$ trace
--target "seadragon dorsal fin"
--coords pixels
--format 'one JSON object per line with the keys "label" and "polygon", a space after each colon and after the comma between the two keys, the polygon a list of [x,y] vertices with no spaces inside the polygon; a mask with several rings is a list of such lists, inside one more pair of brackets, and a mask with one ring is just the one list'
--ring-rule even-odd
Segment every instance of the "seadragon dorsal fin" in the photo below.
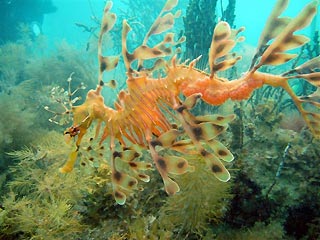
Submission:
{"label": "seadragon dorsal fin", "polygon": [[163,61],[159,60],[155,62],[154,66],[149,70],[140,71],[143,67],[143,61],[149,59],[162,58],[173,54],[172,47],[185,41],[185,36],[180,37],[177,41],[174,41],[174,33],[168,33],[164,36],[162,41],[152,47],[148,46],[148,41],[151,36],[160,34],[171,29],[173,27],[175,19],[179,17],[182,12],[179,10],[173,14],[171,11],[177,4],[179,2],[176,0],[167,0],[167,2],[154,22],[146,34],[143,41],[141,45],[136,48],[132,53],[129,53],[126,42],[128,34],[131,29],[127,21],[123,20],[122,41],[122,53],[126,69],[129,75],[133,72],[132,66],[131,65],[134,61],[138,60],[137,70],[140,72],[149,72],[158,67],[163,65]]}
{"label": "seadragon dorsal fin", "polygon": [[209,64],[211,75],[213,76],[215,72],[225,70],[235,65],[237,61],[241,59],[241,56],[239,56],[234,53],[229,52],[233,49],[237,42],[244,40],[244,37],[237,38],[237,35],[245,29],[241,28],[238,30],[232,30],[227,22],[221,21],[215,27],[209,52]]}
{"label": "seadragon dorsal fin", "polygon": [[99,66],[99,70],[98,85],[104,86],[103,85],[102,77],[104,71],[109,71],[115,68],[118,64],[119,60],[119,56],[103,56],[102,52],[102,48],[103,36],[107,33],[114,27],[116,20],[117,19],[116,14],[109,12],[113,5],[111,1],[108,2],[107,2],[105,7],[103,16],[101,26],[98,42],[98,52]]}

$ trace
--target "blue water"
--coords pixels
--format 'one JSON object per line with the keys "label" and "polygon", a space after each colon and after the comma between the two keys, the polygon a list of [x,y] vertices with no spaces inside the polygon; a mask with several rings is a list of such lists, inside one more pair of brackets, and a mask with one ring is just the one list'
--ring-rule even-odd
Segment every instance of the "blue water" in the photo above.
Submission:
{"label": "blue water", "polygon": [[[53,45],[58,41],[65,40],[69,43],[80,47],[86,44],[88,36],[88,34],[83,32],[80,28],[76,27],[74,23],[78,22],[89,25],[92,24],[91,17],[94,13],[99,19],[102,14],[105,1],[101,0],[54,0],[53,3],[58,9],[55,13],[44,15],[43,32],[48,38],[49,44]],[[259,36],[270,13],[276,1],[272,0],[255,1],[253,0],[236,0],[236,17],[235,22],[237,27],[245,26],[246,30],[244,34],[246,37],[246,43],[255,46],[257,43]],[[291,0],[287,9],[284,13],[283,16],[296,16],[299,12],[311,0]],[[121,0],[119,1],[114,1],[113,11],[117,13],[119,10],[124,8]],[[187,0],[181,0],[178,5],[182,7],[184,15],[188,2]],[[314,23],[314,27],[320,28],[320,17],[318,17],[317,23]],[[306,35],[310,35],[310,27],[303,31]],[[222,0],[223,7],[227,6],[229,0]],[[147,2],[145,4],[150,4],[150,0],[139,0]],[[221,12],[217,11],[217,17],[221,16]],[[158,13],[151,13],[155,16]],[[166,2],[163,0],[156,0],[159,1]],[[217,4],[221,4],[219,0]]]}

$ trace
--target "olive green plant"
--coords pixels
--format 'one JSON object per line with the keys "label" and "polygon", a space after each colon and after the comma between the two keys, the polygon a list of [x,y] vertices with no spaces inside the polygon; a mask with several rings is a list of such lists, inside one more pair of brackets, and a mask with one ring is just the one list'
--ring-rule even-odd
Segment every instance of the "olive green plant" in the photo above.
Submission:
{"label": "olive green plant", "polygon": [[32,147],[28,147],[9,153],[16,163],[10,169],[11,180],[6,184],[9,190],[7,195],[3,198],[2,203],[0,236],[7,238],[12,237],[19,238],[44,239],[61,239],[78,236],[83,230],[86,225],[81,222],[83,207],[82,203],[84,195],[92,189],[95,183],[93,180],[90,168],[81,168],[67,176],[61,174],[57,171],[70,147],[63,142],[63,137],[55,132],[50,132],[32,142]]}

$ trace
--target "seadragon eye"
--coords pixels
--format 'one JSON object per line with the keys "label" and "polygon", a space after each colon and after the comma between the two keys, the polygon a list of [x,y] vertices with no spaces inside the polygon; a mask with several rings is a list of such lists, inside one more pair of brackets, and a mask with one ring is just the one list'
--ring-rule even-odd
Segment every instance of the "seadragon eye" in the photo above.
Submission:
{"label": "seadragon eye", "polygon": [[69,128],[64,132],[64,135],[69,135],[70,137],[74,137],[78,135],[80,132],[80,130],[78,126],[75,127],[73,126]]}

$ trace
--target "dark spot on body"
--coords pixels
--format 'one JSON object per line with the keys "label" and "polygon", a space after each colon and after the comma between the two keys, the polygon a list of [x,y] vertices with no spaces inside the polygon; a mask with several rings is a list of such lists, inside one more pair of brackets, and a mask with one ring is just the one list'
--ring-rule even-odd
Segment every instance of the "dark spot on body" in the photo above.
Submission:
{"label": "dark spot on body", "polygon": [[132,180],[128,182],[128,186],[130,187],[134,187],[132,186],[136,185],[136,181]]}
{"label": "dark spot on body", "polygon": [[172,52],[171,48],[164,48],[163,51],[168,55],[172,53]]}
{"label": "dark spot on body", "polygon": [[184,105],[180,105],[176,110],[177,112],[182,113],[184,109],[185,111],[186,107]]}
{"label": "dark spot on body", "polygon": [[172,42],[172,40],[173,40],[171,36],[166,36],[165,41],[166,42]]}
{"label": "dark spot on body", "polygon": [[205,150],[203,148],[201,151],[201,155],[204,157],[209,153]]}
{"label": "dark spot on body", "polygon": [[100,86],[104,86],[104,82],[102,81],[100,81],[99,84]]}
{"label": "dark spot on body", "polygon": [[219,35],[218,34],[214,35],[214,41],[219,41],[227,37],[227,33],[225,32]]}
{"label": "dark spot on body", "polygon": [[103,26],[103,31],[101,32],[105,32],[109,30],[109,26],[108,23],[105,23]]}
{"label": "dark spot on body", "polygon": [[105,61],[101,61],[100,64],[100,72],[103,72],[107,67],[107,65]]}
{"label": "dark spot on body", "polygon": [[213,66],[212,72],[213,70],[214,72],[219,70],[220,69],[224,68],[226,64],[226,62],[221,62]]}
{"label": "dark spot on body", "polygon": [[134,158],[136,158],[140,157],[140,154],[137,152],[134,153]]}
{"label": "dark spot on body", "polygon": [[92,157],[90,157],[89,160],[92,161],[95,159]]}
{"label": "dark spot on body", "polygon": [[274,62],[274,60],[278,58],[278,56],[273,54],[272,54],[270,55],[269,55],[265,61],[267,62],[265,63]]}
{"label": "dark spot on body", "polygon": [[85,162],[81,162],[82,167],[83,166],[86,166],[86,163]]}
{"label": "dark spot on body", "polygon": [[119,191],[115,191],[114,194],[116,199],[117,197],[119,199],[120,198],[124,198],[124,195],[120,192]]}
{"label": "dark spot on body", "polygon": [[100,149],[103,150],[104,148],[104,146],[100,146]]}
{"label": "dark spot on body", "polygon": [[157,146],[162,146],[162,143],[160,141],[156,140],[152,140],[150,143],[153,148],[155,148]]}
{"label": "dark spot on body", "polygon": [[163,158],[159,158],[157,161],[158,165],[161,169],[166,171],[167,167],[165,160]]}
{"label": "dark spot on body", "polygon": [[[115,80],[111,80],[110,83],[110,84],[112,87],[116,87],[116,81]],[[117,65],[116,63],[115,67]]]}
{"label": "dark spot on body", "polygon": [[319,122],[313,121],[309,121],[310,125],[315,126],[313,127],[317,127],[318,123]]}
{"label": "dark spot on body", "polygon": [[131,55],[130,53],[126,51],[126,57],[129,62],[132,62],[135,58],[132,53]]}
{"label": "dark spot on body", "polygon": [[225,47],[225,45],[219,45],[215,50],[216,53],[218,54],[223,51],[223,50]]}
{"label": "dark spot on body", "polygon": [[[293,39],[289,36],[283,39],[283,43],[286,44],[292,41],[290,40]],[[279,50],[277,47],[275,50]],[[280,45],[280,47],[281,47],[281,46]]]}
{"label": "dark spot on body", "polygon": [[177,166],[177,167],[181,169],[182,168],[186,165],[186,162],[184,161],[182,161],[178,163]]}
{"label": "dark spot on body", "polygon": [[138,176],[140,177],[138,178],[145,179],[147,178],[147,176],[143,174],[139,174]]}
{"label": "dark spot on body", "polygon": [[218,153],[218,155],[222,156],[226,156],[227,154],[227,152],[223,150],[219,150]]}
{"label": "dark spot on body", "polygon": [[174,21],[173,23],[173,19],[169,18],[164,22],[163,23],[163,24],[168,25],[173,25]]}
{"label": "dark spot on body", "polygon": [[308,78],[312,81],[320,81],[320,80],[319,76],[312,76],[314,77],[310,77]]}
{"label": "dark spot on body", "polygon": [[201,128],[199,127],[194,127],[193,129],[192,127],[192,132],[193,132],[197,140],[200,140],[203,133]]}
{"label": "dark spot on body", "polygon": [[147,35],[149,36],[153,34],[154,34],[155,30],[158,28],[159,24],[156,24],[155,26],[154,24],[150,30],[149,34]]}
{"label": "dark spot on body", "polygon": [[115,171],[113,175],[114,179],[119,182],[122,178],[122,176],[121,172],[117,171]]}
{"label": "dark spot on body", "polygon": [[213,164],[211,168],[212,172],[217,173],[223,172],[220,166],[216,165]]}
{"label": "dark spot on body", "polygon": [[91,151],[92,149],[92,147],[90,145],[88,148],[87,146],[87,151]]}
{"label": "dark spot on body", "polygon": [[225,119],[223,116],[218,116],[217,119],[219,121],[221,121]]}
{"label": "dark spot on body", "polygon": [[99,153],[99,156],[102,157],[103,157],[103,153]]}
{"label": "dark spot on body", "polygon": [[129,162],[129,165],[134,168],[136,168],[138,166],[137,163],[133,162]]}
{"label": "dark spot on body", "polygon": [[117,151],[116,150],[113,154],[113,158],[120,157],[121,158],[122,157],[122,153]]}
{"label": "dark spot on body", "polygon": [[161,51],[157,49],[153,49],[152,52],[154,55],[160,55],[163,53]]}
{"label": "dark spot on body", "polygon": [[170,125],[172,126],[171,127],[174,129],[178,129],[178,125],[174,123]]}

